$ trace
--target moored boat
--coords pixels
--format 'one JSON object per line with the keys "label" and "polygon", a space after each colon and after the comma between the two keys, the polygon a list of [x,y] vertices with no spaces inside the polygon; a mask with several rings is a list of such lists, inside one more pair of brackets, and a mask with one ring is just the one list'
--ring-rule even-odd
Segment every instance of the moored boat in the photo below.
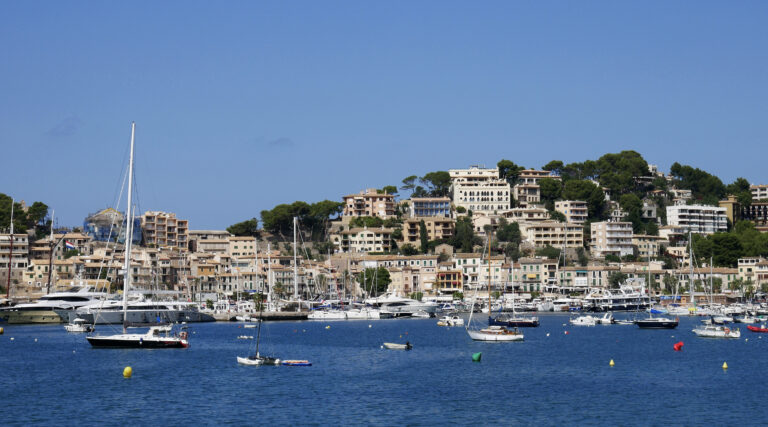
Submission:
{"label": "moored boat", "polygon": [[751,332],[764,333],[768,333],[768,328],[750,325],[747,325],[747,329],[751,331]]}
{"label": "moored boat", "polygon": [[707,338],[740,338],[741,334],[739,329],[732,329],[726,326],[716,325],[705,325],[698,328],[692,330],[697,336]]}

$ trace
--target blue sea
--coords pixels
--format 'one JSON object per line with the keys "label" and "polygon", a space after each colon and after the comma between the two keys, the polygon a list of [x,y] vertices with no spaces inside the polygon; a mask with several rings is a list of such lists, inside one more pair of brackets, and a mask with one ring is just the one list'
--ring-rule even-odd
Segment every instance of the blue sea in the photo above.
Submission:
{"label": "blue sea", "polygon": [[[309,359],[311,367],[239,366],[235,356],[247,354],[254,341],[237,339],[241,335],[256,335],[256,329],[244,329],[235,323],[190,324],[190,349],[144,350],[91,349],[83,334],[66,333],[62,325],[5,325],[0,340],[0,383],[3,392],[0,413],[2,425],[191,425],[357,425],[361,424],[400,425],[764,425],[768,419],[768,339],[743,327],[741,340],[698,339],[690,332],[699,319],[683,318],[677,330],[641,330],[633,326],[571,327],[565,315],[542,315],[540,328],[525,329],[524,343],[487,343],[470,341],[463,327],[438,327],[435,319],[405,319],[335,322],[269,322],[263,327],[262,352],[286,359]],[[411,352],[381,349],[382,342],[408,342],[415,346]],[[127,380],[121,375],[125,366],[132,366],[133,376]],[[473,363],[471,354],[482,351],[482,361]],[[683,351],[674,352],[673,343],[684,341]]]}

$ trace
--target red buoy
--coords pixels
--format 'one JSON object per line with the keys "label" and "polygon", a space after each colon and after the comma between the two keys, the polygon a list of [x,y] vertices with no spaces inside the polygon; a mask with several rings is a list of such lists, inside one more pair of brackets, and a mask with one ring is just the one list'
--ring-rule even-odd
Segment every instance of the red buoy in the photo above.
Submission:
{"label": "red buoy", "polygon": [[675,351],[681,351],[684,345],[685,344],[681,341],[674,344],[673,347]]}

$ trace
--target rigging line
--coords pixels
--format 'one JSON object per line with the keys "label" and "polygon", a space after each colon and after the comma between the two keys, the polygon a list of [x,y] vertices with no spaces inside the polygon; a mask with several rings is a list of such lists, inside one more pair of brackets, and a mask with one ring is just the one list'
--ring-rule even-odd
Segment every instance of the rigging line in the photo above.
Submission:
{"label": "rigging line", "polygon": [[[117,213],[119,213],[119,207],[125,187],[126,182],[127,178],[127,172],[124,168],[122,174],[122,184],[121,182],[119,193],[114,205],[116,213],[112,215],[112,220],[110,224],[110,230],[108,234],[107,243],[106,247],[109,248],[109,244],[111,241],[114,228],[117,217]],[[99,279],[100,281],[102,270],[103,272],[104,263],[100,262],[99,270],[97,277],[97,284]],[[111,268],[107,262],[107,275],[109,275]],[[119,235],[119,231],[122,230],[122,222],[118,229],[118,237]]]}

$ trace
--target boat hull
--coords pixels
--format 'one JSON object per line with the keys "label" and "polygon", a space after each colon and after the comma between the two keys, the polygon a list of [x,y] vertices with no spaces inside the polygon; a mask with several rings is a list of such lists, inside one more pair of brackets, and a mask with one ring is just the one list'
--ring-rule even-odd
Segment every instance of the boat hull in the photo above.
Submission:
{"label": "boat hull", "polygon": [[538,327],[540,323],[537,317],[525,318],[527,317],[515,317],[506,319],[502,318],[498,318],[489,317],[488,322],[489,326],[498,325],[498,326],[517,327]]}
{"label": "boat hull", "polygon": [[149,349],[162,348],[187,348],[189,344],[186,340],[174,337],[156,338],[148,338],[142,335],[130,334],[119,334],[121,335],[103,336],[91,336],[87,337],[88,342],[95,348],[145,348]]}
{"label": "boat hull", "polygon": [[638,320],[634,322],[639,328],[646,329],[673,329],[677,327],[679,323],[675,320],[655,320],[648,319],[644,320]]}
{"label": "boat hull", "polygon": [[[54,323],[62,323],[63,321],[59,314],[55,311],[51,309],[45,310],[23,310],[15,311],[11,310],[7,312],[7,323],[12,324],[31,324]],[[75,312],[72,310],[64,310],[68,312]]]}
{"label": "boat hull", "polygon": [[[127,313],[127,322],[133,324],[144,324],[157,322],[159,318],[163,322],[174,323],[189,322],[211,322],[216,321],[214,317],[208,314],[197,311],[189,310],[129,310]],[[59,316],[67,319],[67,322],[72,322],[76,316],[84,319],[90,323],[98,325],[111,324],[123,324],[123,312],[120,310],[90,310],[86,312],[81,310],[80,312],[75,311],[69,312],[59,312]]]}
{"label": "boat hull", "polygon": [[476,341],[497,342],[505,342],[524,341],[524,335],[520,334],[510,334],[490,333],[484,332],[481,330],[467,330],[470,338]]}
{"label": "boat hull", "polygon": [[255,356],[253,357],[237,357],[238,364],[253,366],[259,366],[263,365],[272,366],[276,366],[280,364],[280,359],[269,357]]}

